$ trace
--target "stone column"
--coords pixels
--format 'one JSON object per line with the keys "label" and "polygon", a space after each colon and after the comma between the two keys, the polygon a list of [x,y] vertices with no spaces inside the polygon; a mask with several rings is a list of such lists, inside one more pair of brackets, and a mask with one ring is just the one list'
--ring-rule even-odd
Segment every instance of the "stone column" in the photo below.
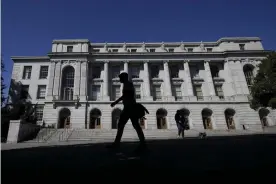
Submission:
{"label": "stone column", "polygon": [[224,92],[225,94],[225,96],[232,96],[236,94],[235,87],[235,83],[234,85],[233,78],[231,73],[231,69],[230,68],[228,59],[225,59],[224,62],[224,69],[226,73],[225,78],[225,80],[227,88],[225,89],[228,89]]}
{"label": "stone column", "polygon": [[173,101],[175,100],[173,96],[172,95],[172,90],[171,86],[170,73],[168,63],[170,61],[166,60],[163,62],[164,66],[164,74],[165,80],[164,78],[165,85],[165,89],[166,99],[169,101]]}
{"label": "stone column", "polygon": [[81,75],[80,80],[81,78],[80,83],[81,81],[80,90],[80,100],[83,101],[87,100],[87,83],[88,69],[88,65],[87,61],[83,60],[81,62]]}
{"label": "stone column", "polygon": [[218,99],[218,97],[216,97],[216,95],[213,81],[212,76],[210,69],[209,60],[205,60],[204,62],[204,66],[206,74],[206,77],[205,82],[207,83],[209,92],[209,96],[213,97],[211,98],[214,99]]}
{"label": "stone column", "polygon": [[152,101],[153,99],[153,98],[150,94],[150,88],[151,90],[150,83],[149,72],[149,68],[148,64],[149,62],[150,61],[146,60],[144,62],[144,82],[143,80],[144,88],[144,92],[143,97],[144,95],[144,100],[148,101]]}
{"label": "stone column", "polygon": [[129,71],[128,67],[129,69],[128,65],[129,61],[125,60],[127,61],[124,61],[124,72],[128,73]]}
{"label": "stone column", "polygon": [[60,99],[61,97],[61,75],[62,77],[61,70],[61,62],[62,61],[58,60],[56,62],[55,70],[54,83],[53,94],[56,98]]}
{"label": "stone column", "polygon": [[[124,62],[124,72],[128,73],[128,79],[130,79],[129,68],[128,63],[130,62],[127,60],[125,61]],[[120,92],[121,90],[120,94],[122,95],[123,85],[122,83],[120,86]]]}
{"label": "stone column", "polygon": [[80,95],[80,76],[81,70],[80,66],[81,64],[81,60],[77,60],[76,63],[75,71],[74,84],[74,95],[73,99],[77,99],[75,98]]}
{"label": "stone column", "polygon": [[193,87],[190,71],[189,64],[189,60],[184,60],[184,77],[185,75],[184,81],[186,85],[185,86],[187,89],[187,94],[188,98],[194,98],[196,99],[195,95],[194,97]]}
{"label": "stone column", "polygon": [[47,93],[46,100],[50,100],[49,101],[53,100],[53,89],[54,85],[55,69],[55,63],[54,61],[50,61],[49,72],[48,80]]}
{"label": "stone column", "polygon": [[106,101],[110,101],[109,92],[109,74],[108,76],[109,70],[109,64],[108,66],[109,61],[105,60],[104,63],[104,75],[103,90],[103,100]]}

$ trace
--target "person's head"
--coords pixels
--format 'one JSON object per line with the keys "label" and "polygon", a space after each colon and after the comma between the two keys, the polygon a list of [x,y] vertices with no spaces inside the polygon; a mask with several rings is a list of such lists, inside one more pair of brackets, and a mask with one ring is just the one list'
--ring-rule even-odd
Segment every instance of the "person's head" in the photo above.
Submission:
{"label": "person's head", "polygon": [[125,72],[124,72],[120,74],[119,77],[121,83],[124,83],[128,81],[128,74]]}

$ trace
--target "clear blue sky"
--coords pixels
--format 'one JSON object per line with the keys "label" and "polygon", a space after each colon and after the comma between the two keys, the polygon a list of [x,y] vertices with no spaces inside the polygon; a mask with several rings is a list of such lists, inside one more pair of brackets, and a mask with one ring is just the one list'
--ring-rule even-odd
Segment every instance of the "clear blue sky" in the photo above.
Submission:
{"label": "clear blue sky", "polygon": [[276,16],[275,12],[276,0],[2,0],[2,53],[7,72],[4,75],[6,84],[9,84],[12,67],[12,62],[9,56],[29,56],[46,55],[51,49],[51,43],[53,39],[61,39],[86,38],[93,42],[107,42],[168,41],[215,41],[221,37],[234,36],[257,36],[262,38],[265,49],[276,50]]}

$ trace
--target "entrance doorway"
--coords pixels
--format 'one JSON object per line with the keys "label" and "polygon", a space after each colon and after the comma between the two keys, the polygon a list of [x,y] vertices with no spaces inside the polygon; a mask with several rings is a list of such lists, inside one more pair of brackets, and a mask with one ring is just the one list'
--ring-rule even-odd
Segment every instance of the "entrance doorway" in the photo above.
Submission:
{"label": "entrance doorway", "polygon": [[96,109],[92,109],[90,113],[90,116],[89,129],[100,129],[101,127],[101,111],[99,109],[95,108]]}
{"label": "entrance doorway", "polygon": [[259,115],[261,123],[263,127],[269,126],[268,120],[268,116],[270,112],[269,110],[265,108],[261,108],[259,111]]}
{"label": "entrance doorway", "polygon": [[161,108],[162,109],[158,109],[156,113],[157,123],[157,129],[167,129],[167,111],[165,109]]}
{"label": "entrance doorway", "polygon": [[118,124],[122,110],[117,108],[118,109],[114,109],[112,112],[112,129],[117,129],[118,125]]}
{"label": "entrance doorway", "polygon": [[211,117],[213,112],[212,111],[212,110],[206,108],[202,110],[202,117],[204,129],[213,129],[212,121]]}
{"label": "entrance doorway", "polygon": [[68,108],[64,108],[60,110],[59,117],[58,128],[70,128],[71,126],[71,120],[70,122],[71,118],[70,120],[71,113],[69,109]]}
{"label": "entrance doorway", "polygon": [[226,109],[225,112],[225,117],[228,130],[229,129],[235,129],[235,124],[234,120],[235,110],[233,109]]}

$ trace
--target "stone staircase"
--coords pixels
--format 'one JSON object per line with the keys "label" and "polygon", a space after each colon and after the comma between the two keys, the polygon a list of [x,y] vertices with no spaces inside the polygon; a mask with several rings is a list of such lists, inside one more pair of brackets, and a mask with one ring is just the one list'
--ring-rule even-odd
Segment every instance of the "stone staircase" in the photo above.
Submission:
{"label": "stone staircase", "polygon": [[[116,129],[112,130],[92,129],[45,129],[41,129],[36,139],[27,142],[63,142],[68,141],[72,142],[77,141],[102,142],[112,142],[115,138],[117,130]],[[269,133],[276,133],[276,125],[275,128],[268,131],[256,132],[248,130],[203,130],[201,131],[197,130],[193,130],[193,129],[185,131],[185,137],[198,137],[199,132],[206,132],[207,136],[230,136],[241,135],[260,134],[268,132]],[[146,129],[148,130],[143,130],[145,136],[147,140],[174,139],[177,137],[177,130],[152,130]],[[122,141],[139,141],[136,131],[133,129],[125,129],[123,134]]]}

